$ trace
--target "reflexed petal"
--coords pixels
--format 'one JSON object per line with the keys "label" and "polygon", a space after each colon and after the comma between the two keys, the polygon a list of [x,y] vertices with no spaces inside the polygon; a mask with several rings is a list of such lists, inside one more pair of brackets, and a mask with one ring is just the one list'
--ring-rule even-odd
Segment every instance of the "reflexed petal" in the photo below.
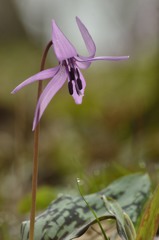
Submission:
{"label": "reflexed petal", "polygon": [[88,51],[90,55],[90,57],[94,57],[96,52],[96,47],[94,42],[92,38],[87,29],[78,17],[76,17],[76,21],[78,25],[79,29],[81,33],[85,43]]}
{"label": "reflexed petal", "polygon": [[100,56],[98,57],[88,58],[84,59],[80,57],[74,57],[77,62],[76,61],[76,65],[78,61],[80,63],[87,62],[91,62],[100,60],[115,61],[125,60],[129,59],[129,56]]}
{"label": "reflexed petal", "polygon": [[64,60],[72,57],[77,55],[76,49],[74,47],[61,31],[56,24],[54,20],[52,20],[52,38],[53,46],[56,56],[59,61],[63,61]]}
{"label": "reflexed petal", "polygon": [[51,100],[54,96],[59,90],[62,87],[66,80],[67,76],[66,72],[64,67],[61,67],[61,68],[58,72],[54,77],[47,85],[43,91],[38,101],[35,112],[33,124],[33,130],[35,130],[35,128],[41,117],[44,111]]}
{"label": "reflexed petal", "polygon": [[[76,64],[78,68],[80,68],[80,69],[87,69],[91,65],[91,62],[86,62],[86,61],[83,61],[83,59],[81,57],[75,57]],[[82,60],[82,61],[81,61]],[[83,61],[83,62],[82,61]]]}
{"label": "reflexed petal", "polygon": [[20,90],[22,88],[26,86],[27,85],[39,80],[45,80],[43,79],[53,78],[58,71],[60,67],[58,65],[57,67],[48,69],[46,70],[44,70],[32,76],[24,81],[15,88],[11,93],[13,94]]}
{"label": "reflexed petal", "polygon": [[73,93],[72,97],[74,98],[76,104],[81,104],[82,103],[82,99],[84,95],[84,91],[86,86],[86,82],[82,74],[79,69],[78,69],[80,76],[80,78],[82,82],[82,90],[80,91],[81,93],[81,95],[78,95],[75,88],[75,84],[73,80],[72,84],[73,82]]}

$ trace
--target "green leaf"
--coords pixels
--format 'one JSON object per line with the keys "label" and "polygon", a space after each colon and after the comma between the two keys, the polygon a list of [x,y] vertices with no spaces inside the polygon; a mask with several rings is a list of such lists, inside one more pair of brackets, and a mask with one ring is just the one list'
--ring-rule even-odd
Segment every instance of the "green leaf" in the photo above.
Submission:
{"label": "green leaf", "polygon": [[118,233],[121,238],[121,239],[126,240],[135,240],[136,238],[136,232],[134,228],[133,224],[130,219],[129,216],[125,213],[116,200],[102,196],[103,199],[107,210],[113,217],[114,215],[115,221],[116,219],[117,231]]}
{"label": "green leaf", "polygon": [[[55,240],[59,239],[68,240],[81,236],[92,224],[96,222],[95,218],[81,196],[62,195],[62,196],[53,201],[43,213],[36,217],[35,228],[35,235],[34,240]],[[149,194],[150,186],[150,181],[148,175],[140,174],[133,174],[128,176],[123,177],[117,180],[111,184],[106,188],[96,193],[84,196],[87,202],[88,202],[91,208],[95,211],[97,216],[100,220],[109,219],[110,217],[114,218],[114,213],[110,213],[106,211],[106,207],[104,202],[101,196],[111,197],[111,198],[115,199],[122,208],[129,216],[133,223],[136,224],[138,218],[142,210],[144,204]],[[22,222],[21,235],[21,240],[27,240],[29,235],[29,221]]]}
{"label": "green leaf", "polygon": [[157,232],[157,230],[159,226],[159,184],[155,191],[153,195],[149,201],[145,210],[139,227],[137,236],[137,240],[144,240],[148,239],[149,240],[153,240]]}

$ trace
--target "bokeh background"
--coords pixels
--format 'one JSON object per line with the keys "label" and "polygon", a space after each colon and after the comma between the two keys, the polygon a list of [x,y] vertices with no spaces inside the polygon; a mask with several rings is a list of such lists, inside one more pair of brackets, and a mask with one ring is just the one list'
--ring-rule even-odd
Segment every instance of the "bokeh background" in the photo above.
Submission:
{"label": "bokeh background", "polygon": [[[15,95],[9,94],[13,88],[28,77],[38,72],[42,53],[51,36],[51,18],[55,19],[62,30],[73,43],[81,54],[86,55],[86,50],[75,21],[75,16],[79,16],[89,30],[97,46],[97,55],[130,55],[130,60],[121,62],[101,62],[93,63],[87,71],[83,71],[87,84],[83,104],[77,107],[67,91],[67,85],[55,96],[42,117],[40,137],[38,194],[38,210],[42,210],[58,193],[71,191],[76,189],[76,178],[80,177],[84,182],[84,192],[90,192],[97,191],[118,177],[135,171],[147,171],[150,175],[154,187],[159,180],[159,34],[159,0],[136,0],[132,1],[122,0],[109,1],[95,0],[88,1],[82,0],[44,0],[29,0],[25,1],[19,0],[0,0],[0,133],[0,240],[15,240],[20,239],[20,223],[29,217],[33,150],[33,142],[32,123],[36,102],[37,84],[30,85]],[[47,67],[54,67],[57,63],[53,52],[51,49],[47,62]]]}

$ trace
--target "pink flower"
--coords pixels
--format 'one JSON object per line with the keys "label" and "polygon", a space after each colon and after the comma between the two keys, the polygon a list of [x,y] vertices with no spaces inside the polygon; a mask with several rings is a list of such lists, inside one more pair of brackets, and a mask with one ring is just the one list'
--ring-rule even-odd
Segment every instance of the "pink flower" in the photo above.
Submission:
{"label": "pink flower", "polygon": [[15,88],[11,93],[15,93],[25,86],[36,81],[38,81],[51,78],[51,79],[47,85],[44,89],[38,101],[35,112],[33,124],[33,130],[34,130],[42,115],[47,106],[56,93],[57,93],[67,80],[68,82],[68,89],[70,93],[74,99],[76,104],[81,104],[85,89],[86,85],[86,82],[80,70],[80,69],[84,69],[88,68],[93,61],[102,60],[106,60],[115,61],[128,59],[128,56],[120,56],[116,57],[110,56],[105,56],[95,57],[96,49],[95,44],[92,38],[87,29],[77,16],[76,18],[77,24],[87,48],[89,55],[88,57],[80,56],[74,47],[65,36],[56,24],[54,20],[52,20],[52,41],[55,54],[59,63],[59,65],[53,68],[48,69],[40,72],[27,79]]}

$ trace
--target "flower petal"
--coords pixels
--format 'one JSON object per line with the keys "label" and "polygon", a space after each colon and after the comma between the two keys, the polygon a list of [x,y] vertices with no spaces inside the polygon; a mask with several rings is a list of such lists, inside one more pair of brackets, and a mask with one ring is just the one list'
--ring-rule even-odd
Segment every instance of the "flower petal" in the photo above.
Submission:
{"label": "flower petal", "polygon": [[[91,62],[86,62],[86,60],[83,61],[83,59],[80,57],[75,57],[76,64],[78,68],[83,69],[87,69],[91,64]],[[82,60],[82,61],[81,61],[81,60]]]}
{"label": "flower petal", "polygon": [[96,46],[93,40],[86,27],[85,26],[78,17],[76,17],[76,21],[82,36],[85,43],[88,51],[90,55],[90,57],[94,57],[96,52]]}
{"label": "flower petal", "polygon": [[80,95],[77,94],[74,81],[72,82],[73,84],[73,93],[72,97],[74,98],[76,104],[81,104],[82,103],[82,99],[84,95],[84,91],[86,86],[86,82],[80,70],[78,69],[81,81],[82,81],[82,90],[80,90],[81,95],[80,93]]}
{"label": "flower petal", "polygon": [[77,55],[76,49],[74,47],[61,31],[57,25],[56,24],[54,20],[52,20],[52,38],[53,46],[56,56],[59,61],[63,61],[64,60],[72,57]]}
{"label": "flower petal", "polygon": [[33,130],[35,130],[35,128],[37,125],[44,111],[51,100],[61,87],[62,87],[66,80],[67,76],[66,72],[64,67],[61,67],[57,74],[54,77],[47,85],[43,91],[38,101],[35,112],[33,124]]}
{"label": "flower petal", "polygon": [[88,58],[84,59],[80,57],[75,57],[73,58],[77,61],[76,64],[79,62],[80,63],[87,62],[91,62],[100,60],[115,61],[125,60],[129,59],[129,56],[100,56],[98,57]]}
{"label": "flower petal", "polygon": [[48,69],[46,70],[44,70],[32,76],[24,81],[15,88],[11,93],[13,94],[20,90],[22,88],[29,84],[39,80],[45,80],[43,79],[53,78],[58,71],[60,67],[58,65],[57,67]]}

